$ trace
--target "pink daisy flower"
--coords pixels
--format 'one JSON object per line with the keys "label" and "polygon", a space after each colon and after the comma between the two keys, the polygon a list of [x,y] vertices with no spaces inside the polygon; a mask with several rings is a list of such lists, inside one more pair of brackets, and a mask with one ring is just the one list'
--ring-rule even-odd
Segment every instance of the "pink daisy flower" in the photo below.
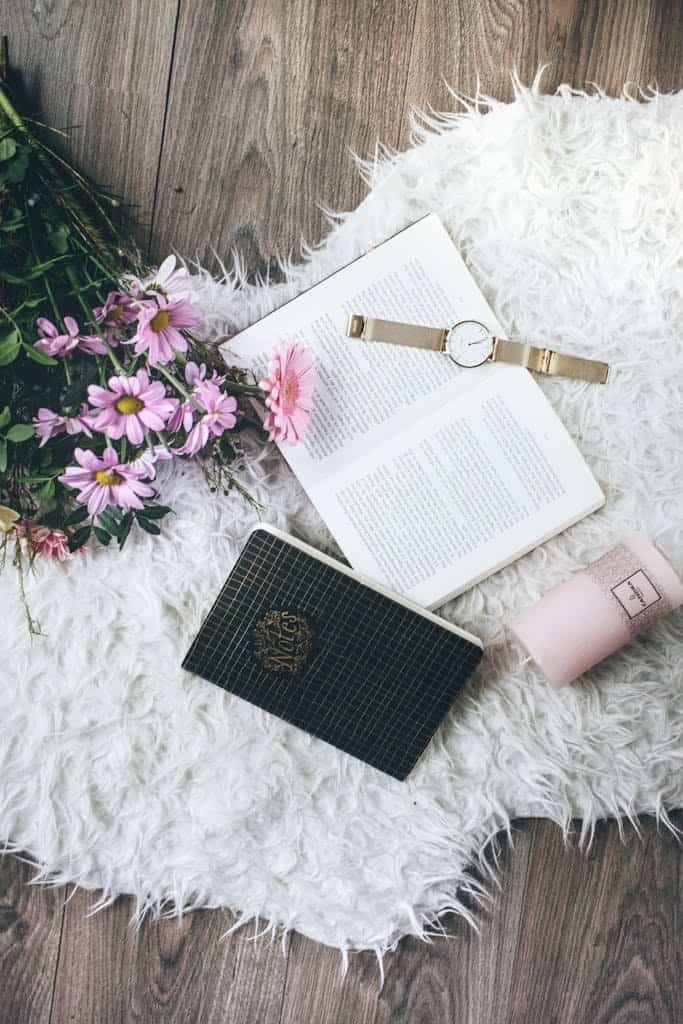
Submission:
{"label": "pink daisy flower", "polygon": [[237,400],[232,396],[227,395],[220,391],[219,387],[210,381],[204,381],[195,389],[194,399],[205,411],[190,430],[183,446],[176,450],[176,454],[183,454],[193,456],[205,446],[211,436],[220,437],[225,430],[231,429],[236,423]]}
{"label": "pink daisy flower", "polygon": [[[197,409],[192,399],[181,402],[167,423],[167,429],[172,433],[177,432],[182,427],[187,433],[192,427]],[[184,372],[186,383],[194,390],[205,380],[207,371],[206,364],[199,364],[190,361],[186,364]],[[225,381],[225,375],[220,376],[214,368],[209,382],[219,386]]]}
{"label": "pink daisy flower", "polygon": [[201,317],[187,298],[168,299],[160,295],[156,301],[141,302],[138,317],[138,327],[136,335],[130,341],[135,343],[135,354],[147,351],[149,365],[165,364],[173,360],[176,352],[186,352],[188,345],[181,331],[196,327],[201,321]]}
{"label": "pink daisy flower", "polygon": [[40,443],[39,447],[43,447],[50,438],[65,431],[65,417],[58,414],[45,407],[41,407],[32,421],[35,435],[40,438]]}
{"label": "pink daisy flower", "polygon": [[130,442],[138,446],[150,430],[163,430],[169,417],[173,414],[179,404],[177,399],[167,397],[164,385],[159,381],[150,382],[148,374],[143,368],[132,376],[114,376],[109,379],[109,390],[93,384],[88,387],[89,402],[101,411],[95,414],[92,423],[94,429],[105,432],[113,439],[118,439],[125,433]]}
{"label": "pink daisy flower", "polygon": [[43,447],[50,438],[60,433],[65,432],[72,435],[82,432],[91,437],[92,424],[90,412],[87,405],[83,403],[80,413],[76,416],[70,417],[60,415],[45,407],[38,408],[37,417],[33,417],[34,434],[41,439],[39,447]]}
{"label": "pink daisy flower", "polygon": [[144,470],[144,474],[146,478],[154,479],[156,475],[156,463],[170,460],[174,458],[173,452],[162,444],[161,444],[144,449],[142,453],[130,462],[130,466],[137,470]]}
{"label": "pink daisy flower", "polygon": [[269,375],[259,383],[259,387],[268,393],[265,402],[269,411],[263,426],[269,431],[270,440],[298,442],[310,418],[315,378],[311,351],[299,341],[288,346],[279,342],[271,357]]}
{"label": "pink daisy flower", "polygon": [[64,421],[67,434],[74,435],[83,432],[87,437],[92,437],[93,419],[93,412],[86,403],[82,403],[80,414],[71,417],[67,416]]}
{"label": "pink daisy flower", "polygon": [[93,309],[94,320],[103,326],[110,344],[117,345],[123,328],[137,319],[137,310],[133,299],[128,295],[119,291],[110,291],[107,296],[104,305]]}
{"label": "pink daisy flower", "polygon": [[96,515],[101,512],[110,504],[124,509],[141,509],[143,505],[140,497],[151,497],[154,493],[153,488],[142,482],[141,478],[147,478],[149,474],[145,465],[135,466],[119,463],[116,451],[112,448],[107,448],[100,459],[93,451],[76,448],[73,453],[78,465],[69,467],[58,479],[68,486],[76,488],[79,492],[77,499],[82,504],[87,503],[89,515]]}
{"label": "pink daisy flower", "polygon": [[[197,364],[190,360],[185,367],[185,378],[188,385],[192,387],[196,387],[206,379],[207,368],[205,364]],[[210,382],[217,385],[221,385],[225,380],[225,375],[218,375],[217,371],[213,369],[211,377],[209,378]]]}
{"label": "pink daisy flower", "polygon": [[178,404],[175,410],[169,418],[166,425],[166,429],[171,433],[175,433],[182,428],[187,432],[191,429],[194,422],[194,417],[196,409],[191,400],[184,400]]}
{"label": "pink daisy flower", "polygon": [[156,271],[142,278],[131,275],[124,277],[123,284],[134,298],[141,299],[149,292],[161,293],[167,297],[173,296],[177,298],[184,297],[188,294],[189,275],[185,267],[181,265],[176,267],[176,259],[175,255],[168,255]]}
{"label": "pink daisy flower", "polygon": [[60,334],[58,328],[50,321],[45,318],[39,318],[36,323],[40,334],[39,340],[35,342],[34,347],[51,357],[65,357],[76,348],[91,354],[104,354],[105,350],[99,338],[95,335],[81,335],[78,323],[74,318],[68,316],[63,319],[67,334]]}

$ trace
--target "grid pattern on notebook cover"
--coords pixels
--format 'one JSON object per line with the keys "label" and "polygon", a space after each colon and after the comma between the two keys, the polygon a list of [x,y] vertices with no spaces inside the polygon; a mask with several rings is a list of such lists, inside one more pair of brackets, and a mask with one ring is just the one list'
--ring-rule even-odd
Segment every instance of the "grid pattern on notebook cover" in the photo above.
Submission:
{"label": "grid pattern on notebook cover", "polygon": [[481,648],[267,531],[259,529],[252,534],[184,660],[183,667],[397,778],[406,778],[480,658]]}

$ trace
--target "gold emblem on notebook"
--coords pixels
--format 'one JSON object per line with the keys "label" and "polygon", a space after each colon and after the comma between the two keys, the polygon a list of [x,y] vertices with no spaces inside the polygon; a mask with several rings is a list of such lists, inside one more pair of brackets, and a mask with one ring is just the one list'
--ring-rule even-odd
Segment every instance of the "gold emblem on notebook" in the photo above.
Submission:
{"label": "gold emblem on notebook", "polygon": [[313,631],[304,617],[298,613],[282,610],[274,610],[269,612],[255,624],[253,634],[254,654],[265,670],[273,672],[295,672],[300,670],[310,653],[312,646]]}

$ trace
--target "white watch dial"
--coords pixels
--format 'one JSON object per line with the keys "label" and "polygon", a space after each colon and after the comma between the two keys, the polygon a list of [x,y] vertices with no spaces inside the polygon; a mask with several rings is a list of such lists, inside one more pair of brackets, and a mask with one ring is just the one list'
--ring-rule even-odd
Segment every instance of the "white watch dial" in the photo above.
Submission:
{"label": "white watch dial", "polygon": [[445,345],[445,349],[450,358],[457,364],[463,367],[475,367],[484,363],[490,356],[493,350],[493,337],[487,326],[477,321],[467,320],[456,323],[447,333]]}

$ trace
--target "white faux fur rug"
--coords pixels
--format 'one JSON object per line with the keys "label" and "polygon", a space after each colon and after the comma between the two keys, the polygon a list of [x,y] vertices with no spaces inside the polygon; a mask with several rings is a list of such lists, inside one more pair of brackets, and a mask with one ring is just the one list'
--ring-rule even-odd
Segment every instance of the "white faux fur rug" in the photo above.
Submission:
{"label": "white faux fur rug", "polygon": [[[338,947],[387,949],[406,933],[423,934],[446,908],[468,913],[459,900],[468,866],[514,815],[541,815],[568,829],[572,816],[582,817],[584,839],[600,817],[653,812],[666,822],[666,810],[683,804],[683,616],[680,610],[573,688],[554,693],[510,647],[492,646],[475,681],[406,784],[393,780],[181,670],[179,662],[236,556],[254,516],[239,500],[211,496],[193,471],[166,482],[163,498],[176,509],[159,539],[139,535],[120,555],[103,549],[60,568],[40,566],[28,586],[30,603],[48,637],[29,642],[11,570],[1,578],[2,670],[0,689],[0,833],[43,865],[42,877],[103,889],[102,904],[122,893],[136,894],[140,911],[223,905]],[[362,166],[372,190],[358,210],[344,217],[283,286],[246,286],[238,279],[199,285],[216,334],[233,332],[430,210],[439,213],[508,332],[609,361],[615,367],[606,389],[559,379],[540,382],[608,495],[606,508],[451,603],[443,614],[490,642],[504,618],[610,547],[627,527],[646,531],[683,570],[681,397],[683,390],[683,93],[642,102],[573,93],[564,86],[555,97],[519,89],[514,104],[472,104],[462,113],[435,118],[416,130],[415,149]],[[250,473],[272,520],[333,551],[329,537],[277,455],[254,465]]]}

